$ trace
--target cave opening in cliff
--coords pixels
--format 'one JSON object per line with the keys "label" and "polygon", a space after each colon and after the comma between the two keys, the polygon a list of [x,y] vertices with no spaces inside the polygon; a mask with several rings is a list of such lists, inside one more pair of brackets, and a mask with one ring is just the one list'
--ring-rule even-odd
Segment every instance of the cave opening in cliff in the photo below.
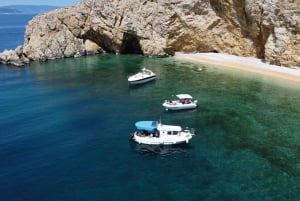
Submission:
{"label": "cave opening in cliff", "polygon": [[128,32],[124,32],[123,37],[122,43],[120,51],[121,54],[143,54],[143,52],[140,43],[140,37],[133,31],[126,31]]}
{"label": "cave opening in cliff", "polygon": [[102,48],[104,52],[113,53],[115,53],[114,45],[110,36],[101,32],[100,33],[91,29],[90,29],[83,35],[83,39],[85,40],[89,40],[97,44],[98,46]]}

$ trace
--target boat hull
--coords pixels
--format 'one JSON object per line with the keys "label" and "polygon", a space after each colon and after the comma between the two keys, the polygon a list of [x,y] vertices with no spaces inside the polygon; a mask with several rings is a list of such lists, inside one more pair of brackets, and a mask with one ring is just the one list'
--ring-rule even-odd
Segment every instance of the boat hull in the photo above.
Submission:
{"label": "boat hull", "polygon": [[192,139],[192,134],[188,133],[184,133],[180,135],[172,136],[153,137],[151,136],[139,136],[136,131],[132,136],[132,140],[140,144],[155,145],[173,145],[178,144],[189,143],[190,139]]}
{"label": "boat hull", "polygon": [[156,76],[150,76],[152,77],[148,77],[139,79],[130,79],[128,80],[131,85],[141,84],[146,83],[152,81],[156,79]]}
{"label": "boat hull", "polygon": [[181,110],[185,110],[194,109],[198,106],[197,105],[196,103],[185,104],[179,103],[175,104],[169,103],[163,103],[163,108],[164,106],[166,110],[174,110],[172,111]]}

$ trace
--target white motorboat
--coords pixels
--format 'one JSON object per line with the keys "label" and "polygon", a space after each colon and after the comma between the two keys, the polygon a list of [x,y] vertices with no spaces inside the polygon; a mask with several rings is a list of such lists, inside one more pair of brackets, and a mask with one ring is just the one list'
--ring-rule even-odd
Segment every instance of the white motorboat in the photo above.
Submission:
{"label": "white motorboat", "polygon": [[145,68],[144,67],[141,71],[133,75],[128,78],[128,82],[131,84],[142,84],[148,82],[149,82],[156,79],[156,74],[150,70]]}
{"label": "white motorboat", "polygon": [[197,100],[193,100],[193,97],[191,95],[187,94],[179,94],[175,96],[179,99],[175,100],[164,100],[166,101],[162,104],[165,109],[168,110],[180,110],[193,109],[197,107]]}
{"label": "white motorboat", "polygon": [[193,129],[182,129],[181,126],[168,125],[164,125],[157,121],[139,121],[135,123],[135,125],[137,129],[132,135],[132,140],[140,144],[157,145],[169,145],[185,143],[189,143],[189,142],[195,134]]}

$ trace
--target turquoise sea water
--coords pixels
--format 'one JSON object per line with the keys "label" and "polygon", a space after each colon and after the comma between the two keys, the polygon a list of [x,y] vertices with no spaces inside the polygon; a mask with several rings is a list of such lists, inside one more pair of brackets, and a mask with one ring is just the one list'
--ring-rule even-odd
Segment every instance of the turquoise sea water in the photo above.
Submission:
{"label": "turquoise sea water", "polygon": [[[150,58],[134,55],[111,55],[110,54],[48,61],[43,63],[35,62],[23,68],[0,65],[0,200],[20,201],[49,200],[90,200],[155,200],[159,201],[180,200],[208,200],[300,200],[300,88],[267,79],[258,78],[199,64],[180,61],[170,58]],[[134,121],[161,119],[163,123],[194,127],[197,133],[189,145],[168,147],[141,146],[129,141],[130,133],[134,131]],[[167,99],[178,93],[191,93],[200,104],[196,110],[172,113],[165,112],[161,104]],[[127,82],[127,76],[138,71],[143,65],[156,72],[158,76],[157,81],[138,87],[130,87]]]}

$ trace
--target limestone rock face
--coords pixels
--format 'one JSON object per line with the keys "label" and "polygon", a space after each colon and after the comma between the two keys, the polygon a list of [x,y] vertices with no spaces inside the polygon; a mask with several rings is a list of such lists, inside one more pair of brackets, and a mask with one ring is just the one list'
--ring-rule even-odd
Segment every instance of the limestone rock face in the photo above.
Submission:
{"label": "limestone rock face", "polygon": [[[19,59],[36,60],[44,60],[98,53],[102,51],[116,53],[134,53],[148,55],[173,55],[176,51],[187,52],[219,52],[245,56],[252,56],[265,59],[269,63],[273,64],[291,66],[300,66],[300,0],[222,0],[150,0],[83,0],[78,4],[72,7],[60,9],[36,16],[26,27],[25,40],[21,53],[19,52]],[[0,53],[0,61],[4,60]]]}
{"label": "limestone rock face", "polygon": [[[32,20],[28,24],[26,28],[25,37],[25,42],[23,48],[23,53],[31,60],[39,60],[54,59],[58,58],[75,56],[76,54],[83,55],[85,54],[85,49],[84,40],[73,33],[77,31],[75,29],[71,29],[67,26],[77,26],[72,23],[77,22],[71,19],[78,15],[71,9],[65,8],[67,9],[61,9],[37,16]],[[78,30],[80,26],[76,28]]]}
{"label": "limestone rock face", "polygon": [[5,64],[11,64],[17,66],[21,66],[25,64],[25,63],[29,63],[29,59],[28,59],[25,57],[23,57],[23,51],[22,46],[18,46],[15,50],[6,50],[1,53],[0,54],[0,62],[4,63]]}

